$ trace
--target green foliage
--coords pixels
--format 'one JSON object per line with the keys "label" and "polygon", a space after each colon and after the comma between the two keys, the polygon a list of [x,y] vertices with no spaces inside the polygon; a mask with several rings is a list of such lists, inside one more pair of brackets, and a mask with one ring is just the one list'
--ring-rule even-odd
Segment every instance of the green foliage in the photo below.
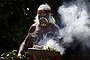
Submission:
{"label": "green foliage", "polygon": [[12,52],[3,53],[0,57],[0,60],[29,60],[29,56],[28,52],[26,52],[21,56],[19,57],[17,54],[18,51],[17,50],[13,50]]}

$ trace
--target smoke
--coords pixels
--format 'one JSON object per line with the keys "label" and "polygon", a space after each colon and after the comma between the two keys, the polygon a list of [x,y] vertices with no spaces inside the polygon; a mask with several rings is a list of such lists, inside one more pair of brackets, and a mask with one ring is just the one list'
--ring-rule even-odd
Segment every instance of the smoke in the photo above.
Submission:
{"label": "smoke", "polygon": [[47,41],[46,45],[45,43],[44,49],[46,49],[50,48],[61,53],[62,54],[63,54],[65,49],[61,46],[58,44],[60,43],[58,43],[52,39],[48,40],[50,41]]}
{"label": "smoke", "polygon": [[70,46],[70,42],[71,43],[76,39],[72,38],[74,37],[78,40],[76,41],[80,41],[82,45],[82,49],[83,48],[85,47],[90,48],[90,21],[89,8],[90,4],[89,6],[89,1],[87,0],[75,0],[77,1],[67,2],[69,3],[65,2],[64,2],[62,6],[59,7],[58,13],[60,14],[62,23],[64,23],[62,24],[66,26],[65,27],[61,29],[60,30],[60,34],[63,38],[62,46],[65,45],[66,45],[66,48]]}
{"label": "smoke", "polygon": [[[66,49],[71,46],[73,47],[74,46],[74,47],[78,44],[80,44],[82,48],[80,49],[87,50],[85,49],[86,47],[90,49],[90,13],[89,8],[90,10],[89,5],[90,5],[88,0],[71,0],[73,1],[66,3],[68,2],[64,2],[62,6],[59,7],[58,12],[60,15],[61,21],[64,26],[62,29],[59,29],[59,35],[54,37],[52,35],[48,36],[49,35],[44,36],[43,40],[40,40],[38,43],[38,44],[43,46],[44,49],[47,49],[49,47],[53,48],[57,51],[58,51],[62,54],[64,54],[65,50]],[[75,45],[71,45],[73,44],[71,43],[75,43]]]}

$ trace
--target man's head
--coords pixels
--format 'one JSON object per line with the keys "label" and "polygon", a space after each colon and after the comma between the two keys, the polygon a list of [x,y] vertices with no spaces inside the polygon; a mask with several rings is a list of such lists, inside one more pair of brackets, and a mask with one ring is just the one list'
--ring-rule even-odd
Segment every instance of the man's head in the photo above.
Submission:
{"label": "man's head", "polygon": [[55,25],[55,20],[54,20],[52,15],[50,6],[47,4],[42,4],[42,6],[41,4],[37,10],[37,14],[35,22],[38,22],[39,24],[39,20],[43,20],[44,19],[40,19],[43,17],[48,20],[48,23],[54,23]]}
{"label": "man's head", "polygon": [[49,19],[49,14],[51,14],[51,9],[49,5],[47,4],[42,4],[42,6],[41,4],[37,10],[38,17],[39,19],[43,17],[45,17],[48,21]]}

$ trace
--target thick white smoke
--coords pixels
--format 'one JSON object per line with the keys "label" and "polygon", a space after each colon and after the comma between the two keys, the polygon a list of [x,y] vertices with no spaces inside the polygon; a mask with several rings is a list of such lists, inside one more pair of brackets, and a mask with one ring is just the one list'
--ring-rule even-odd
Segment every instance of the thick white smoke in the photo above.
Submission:
{"label": "thick white smoke", "polygon": [[90,48],[90,22],[89,9],[89,5],[88,7],[89,3],[87,3],[87,0],[75,0],[77,1],[73,1],[69,3],[67,3],[65,2],[61,7],[60,5],[58,12],[61,16],[61,19],[62,23],[66,26],[64,28],[60,30],[60,33],[63,37],[63,43],[70,43],[74,41],[73,36],[77,38],[77,40],[81,42],[82,43],[82,47],[86,47]]}
{"label": "thick white smoke", "polygon": [[[86,47],[90,48],[90,18],[89,14],[90,16],[89,11],[89,3],[88,2],[90,1],[86,0],[76,0],[74,1],[66,3],[68,2],[63,2],[65,3],[61,6],[59,8],[58,12],[61,16],[61,21],[64,26],[65,24],[64,28],[63,28],[59,30],[60,32],[60,34],[56,37],[49,38],[45,37],[44,36],[44,40],[42,40],[38,43],[44,46],[43,48],[45,49],[49,47],[53,48],[57,51],[59,51],[62,55],[64,53],[65,49],[71,46],[70,44],[73,42],[75,41],[73,40],[79,40],[77,41],[81,42],[82,46],[82,48]],[[54,38],[57,38],[55,41]],[[72,38],[74,37],[77,39]],[[60,38],[63,37],[63,39]]]}

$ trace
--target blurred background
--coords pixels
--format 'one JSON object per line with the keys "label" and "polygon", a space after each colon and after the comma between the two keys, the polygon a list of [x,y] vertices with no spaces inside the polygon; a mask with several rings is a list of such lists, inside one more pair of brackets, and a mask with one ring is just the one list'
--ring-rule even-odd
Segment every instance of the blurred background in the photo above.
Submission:
{"label": "blurred background", "polygon": [[[62,5],[63,0],[0,0],[0,54],[4,53],[9,52],[15,49],[18,50],[20,45],[26,36],[29,28],[34,22],[33,21],[36,15],[37,9],[39,6],[40,5],[43,3],[48,3],[51,7],[54,18],[57,20],[59,19],[59,15],[58,15],[57,11],[60,5]],[[69,0],[64,0],[67,1],[71,1]]]}

